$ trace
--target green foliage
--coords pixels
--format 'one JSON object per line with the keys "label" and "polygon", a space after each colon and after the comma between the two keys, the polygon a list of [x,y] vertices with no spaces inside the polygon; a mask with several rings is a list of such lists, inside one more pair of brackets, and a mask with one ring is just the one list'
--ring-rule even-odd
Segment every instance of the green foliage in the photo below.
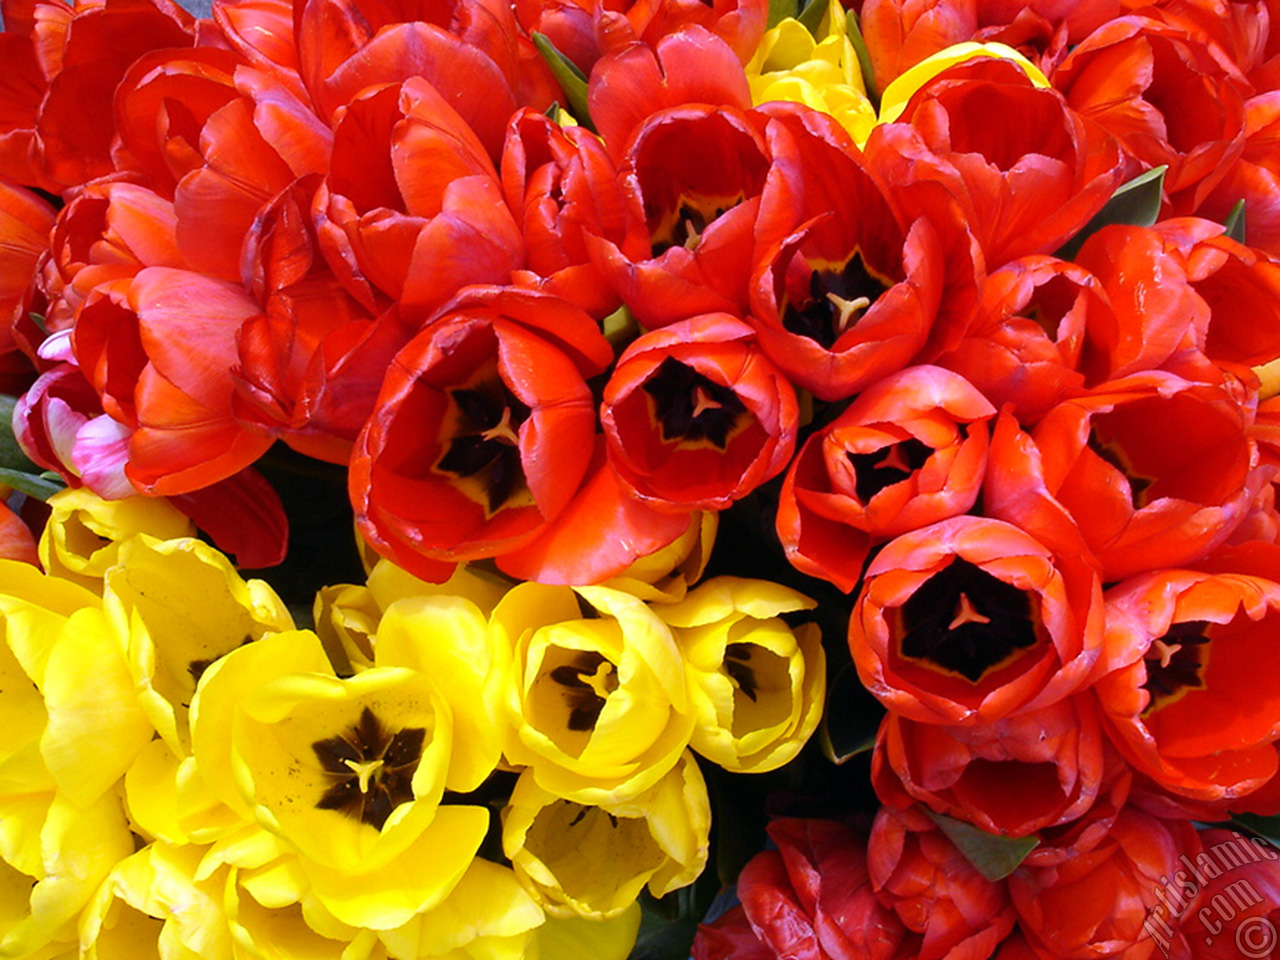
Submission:
{"label": "green foliage", "polygon": [[1011,838],[991,834],[960,820],[926,810],[927,814],[952,841],[981,875],[994,883],[1010,875],[1039,843],[1035,837]]}
{"label": "green foliage", "polygon": [[1072,260],[1088,238],[1104,227],[1115,224],[1150,226],[1156,222],[1163,198],[1163,181],[1167,167],[1163,165],[1147,171],[1119,187],[1103,207],[1085,226],[1079,233],[1060,248],[1055,254],[1059,259]]}

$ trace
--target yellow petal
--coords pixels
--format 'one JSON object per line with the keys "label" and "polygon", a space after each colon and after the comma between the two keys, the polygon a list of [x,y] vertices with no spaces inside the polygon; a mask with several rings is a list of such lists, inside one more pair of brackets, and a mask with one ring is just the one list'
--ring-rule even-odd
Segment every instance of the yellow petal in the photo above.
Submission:
{"label": "yellow petal", "polygon": [[100,593],[104,574],[118,561],[119,544],[139,534],[146,534],[162,540],[191,536],[196,532],[190,519],[164,499],[138,496],[119,500],[104,500],[85,488],[67,488],[53,495],[48,502],[51,512],[38,546],[41,563],[46,572]]}
{"label": "yellow petal", "polygon": [[332,869],[311,860],[300,861],[311,883],[313,895],[338,919],[347,924],[378,930],[389,930],[405,926],[416,914],[436,908],[453,890],[471,864],[488,828],[490,815],[485,808],[461,805],[439,807],[433,820],[397,858],[368,870]]}
{"label": "yellow petal", "polygon": [[510,649],[490,638],[487,619],[480,608],[465,598],[439,595],[404,598],[388,607],[377,633],[377,656],[379,665],[409,667],[430,678],[453,711],[454,735],[460,748],[453,751],[446,783],[449,789],[467,793],[477,788],[497,766],[508,727],[503,701],[510,670]]}
{"label": "yellow petal", "polygon": [[155,732],[140,702],[119,641],[100,610],[86,607],[69,617],[51,651],[46,665],[44,691],[49,720],[41,741],[43,758],[62,791],[74,802],[86,806],[117,782]]}
{"label": "yellow petal", "polygon": [[449,896],[435,908],[415,916],[403,926],[382,932],[380,936],[394,957],[405,957],[417,960],[478,956],[499,958],[509,955],[515,960],[523,958],[530,933],[545,921],[543,911],[520,885],[511,869],[477,857]]}
{"label": "yellow petal", "polygon": [[103,605],[114,626],[127,640],[128,658],[144,709],[156,728],[178,754],[189,753],[188,709],[203,671],[225,654],[270,632],[290,630],[294,626],[285,606],[264,582],[243,580],[225,557],[201,541],[191,539],[160,542],[143,536],[121,545],[120,564],[107,573]]}
{"label": "yellow petal", "polygon": [[887,85],[881,96],[880,123],[893,122],[901,115],[912,95],[940,73],[952,66],[971,59],[987,57],[1009,60],[1021,67],[1035,87],[1048,88],[1052,85],[1042,72],[1022,54],[1005,44],[968,41],[941,50],[905,71]]}
{"label": "yellow petal", "polygon": [[626,960],[635,944],[639,928],[641,912],[638,903],[616,916],[605,920],[596,920],[579,917],[560,918],[551,917],[538,929],[535,941],[536,951],[531,951],[529,960],[581,960],[588,957],[592,960]]}

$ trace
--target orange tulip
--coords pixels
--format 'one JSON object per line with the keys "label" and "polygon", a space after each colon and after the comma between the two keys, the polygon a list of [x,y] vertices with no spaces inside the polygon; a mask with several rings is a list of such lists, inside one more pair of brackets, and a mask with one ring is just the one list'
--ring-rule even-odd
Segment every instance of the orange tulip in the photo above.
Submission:
{"label": "orange tulip", "polygon": [[[1150,918],[1163,919],[1168,908],[1168,880],[1184,867],[1179,857],[1195,858],[1201,846],[1193,826],[1187,821],[1159,819],[1130,806],[1121,813],[1105,839],[1089,851],[1048,867],[1021,866],[1006,880],[1018,917],[1019,927],[1032,951],[1043,960],[1138,960],[1151,957],[1156,947],[1146,926]],[[1187,944],[1177,943],[1173,956],[1182,956]]]}
{"label": "orange tulip", "polygon": [[1118,139],[1126,153],[1144,169],[1167,164],[1165,195],[1175,213],[1192,213],[1214,188],[1243,150],[1245,79],[1220,47],[1210,43],[1195,28],[1137,15],[1116,18],[1096,30],[1071,51],[1050,77],[1074,111],[1104,127]]}
{"label": "orange tulip", "polygon": [[1194,563],[1222,543],[1249,512],[1272,469],[1261,465],[1256,445],[1246,432],[1246,411],[1224,388],[1187,381],[1169,374],[1153,373],[1111,382],[1054,408],[1039,421],[1029,437],[1003,416],[993,435],[984,503],[988,514],[1012,522],[1061,552],[1080,551],[1091,555],[1108,582],[1168,565]]}
{"label": "orange tulip", "polygon": [[988,726],[959,727],[917,723],[892,713],[883,720],[873,761],[873,782],[883,803],[900,806],[915,799],[938,812],[966,821],[994,834],[1019,837],[1075,820],[1089,810],[1097,798],[1104,772],[1103,741],[1096,707],[1091,699],[1077,694],[1047,707],[1007,717]]}
{"label": "orange tulip", "polygon": [[966,380],[939,367],[917,366],[895,373],[867,389],[831,424],[810,436],[790,467],[780,494],[777,517],[778,535],[791,563],[806,573],[826,579],[847,592],[854,590],[872,544],[968,511],[977,500],[986,465],[988,422],[996,410]]}
{"label": "orange tulip", "polygon": [[414,78],[399,85],[370,87],[347,105],[335,130],[331,167],[316,195],[315,212],[321,248],[336,276],[363,307],[378,312],[394,300],[422,315],[432,312],[467,283],[505,283],[524,258],[523,238],[503,199],[494,166],[481,142],[441,94],[424,79]]}
{"label": "orange tulip", "polygon": [[[1168,791],[1197,800],[1214,801],[1245,796],[1277,773],[1276,739],[1280,739],[1280,684],[1256,667],[1270,647],[1280,615],[1280,585],[1264,577],[1240,574],[1159,570],[1127,580],[1107,592],[1106,675],[1097,680],[1093,688],[1114,741],[1132,765]],[[1245,700],[1251,705],[1247,712],[1238,708]]]}
{"label": "orange tulip", "polygon": [[443,583],[457,562],[502,554],[532,542],[569,504],[581,486],[591,460],[596,419],[593,398],[584,378],[602,372],[612,352],[590,317],[563,301],[512,288],[481,288],[460,297],[395,355],[372,414],[358,439],[348,478],[359,529],[370,545],[422,579]]}
{"label": "orange tulip", "polygon": [[131,278],[111,281],[95,286],[79,312],[72,340],[79,366],[100,397],[129,452],[126,472],[133,485],[143,492],[164,495],[191,492],[233,475],[258,458],[270,446],[271,438],[246,430],[231,414],[232,370],[236,363],[236,335],[242,323],[258,312],[258,307],[239,287],[182,270],[150,266]]}
{"label": "orange tulip", "polygon": [[1058,555],[1009,523],[963,515],[908,533],[890,541],[870,563],[849,624],[849,644],[862,684],[892,711],[917,722],[978,727],[1055,703],[1085,686],[1097,658],[1102,637],[1100,580],[1078,556]]}
{"label": "orange tulip", "polygon": [[723,509],[783,470],[794,451],[799,409],[791,383],[759,352],[750,326],[725,314],[706,314],[642,335],[621,355],[605,387],[600,414],[612,468],[626,487],[655,507],[684,512],[696,509]]}
{"label": "orange tulip", "polygon": [[984,879],[957,848],[920,809],[895,810],[883,807],[876,815],[867,850],[868,871],[879,901],[893,909],[905,927],[923,939],[911,956],[920,960],[987,960],[1013,928],[1016,917],[1004,884]]}

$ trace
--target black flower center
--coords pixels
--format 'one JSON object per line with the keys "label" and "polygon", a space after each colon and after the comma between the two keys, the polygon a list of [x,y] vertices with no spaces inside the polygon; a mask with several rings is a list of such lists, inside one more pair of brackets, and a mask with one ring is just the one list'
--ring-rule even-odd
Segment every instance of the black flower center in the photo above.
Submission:
{"label": "black flower center", "polygon": [[1203,670],[1207,664],[1211,638],[1205,635],[1210,625],[1205,621],[1187,621],[1171,625],[1168,632],[1152,642],[1145,656],[1147,678],[1142,687],[1151,697],[1142,713],[1143,717],[1179,699],[1191,689],[1204,689]]}
{"label": "black flower center", "polygon": [[848,458],[856,473],[855,490],[860,502],[866,505],[873,496],[887,487],[905,480],[924,465],[935,450],[918,439],[912,437],[868,453],[847,453]]}
{"label": "black flower center", "polygon": [[724,450],[741,414],[745,413],[745,405],[730,388],[716,383],[687,365],[671,357],[666,357],[642,387],[654,400],[655,418],[661,425],[662,438],[665,442],[706,440],[720,450]]}
{"label": "black flower center", "polygon": [[567,726],[570,731],[584,731],[593,729],[604,706],[607,696],[619,686],[615,665],[595,650],[579,652],[572,663],[562,665],[550,671],[550,678],[561,686],[569,711]]}
{"label": "black flower center", "polygon": [[317,809],[336,810],[380,830],[396,806],[413,799],[412,778],[421,758],[426,732],[424,728],[404,728],[393,734],[386,730],[372,710],[365,706],[357,723],[342,735],[314,742],[312,748],[331,783],[316,804]]}
{"label": "black flower center", "polygon": [[947,567],[924,582],[897,612],[897,631],[902,656],[923,661],[975,683],[1008,661],[1019,651],[1037,643],[1037,632],[1032,618],[1036,604],[1029,594],[997,578],[958,556]]}
{"label": "black flower center", "polygon": [[656,258],[672,247],[682,246],[690,250],[696,250],[708,225],[742,201],[742,193],[732,197],[694,197],[682,196],[673,213],[663,216],[651,234],[652,255]]}
{"label": "black flower center", "polygon": [[1121,472],[1128,481],[1132,506],[1136,510],[1146,506],[1150,499],[1149,489],[1154,482],[1154,478],[1141,475],[1133,467],[1123,449],[1115,439],[1105,439],[1099,436],[1096,429],[1090,433],[1086,446],[1103,460]]}
{"label": "black flower center", "polygon": [[499,378],[482,384],[451,390],[449,394],[455,410],[456,431],[436,465],[437,469],[464,478],[475,478],[480,482],[488,512],[492,514],[505,505],[518,493],[526,489],[519,447],[519,429],[530,414],[530,409],[513,394]]}
{"label": "black flower center", "polygon": [[808,337],[829,350],[844,332],[856,324],[863,314],[894,283],[866,265],[859,249],[855,249],[851,256],[841,267],[829,269],[814,269],[810,274],[808,295],[788,304],[782,315],[783,327],[791,333]]}

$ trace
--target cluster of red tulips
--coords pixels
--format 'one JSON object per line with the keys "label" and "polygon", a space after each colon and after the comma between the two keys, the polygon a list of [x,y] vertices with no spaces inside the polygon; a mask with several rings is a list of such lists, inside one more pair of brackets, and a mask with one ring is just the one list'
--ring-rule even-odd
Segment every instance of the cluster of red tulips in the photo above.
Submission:
{"label": "cluster of red tulips", "polygon": [[[869,769],[879,807],[873,821],[780,818],[738,882],[741,904],[699,934],[697,957],[998,959],[1246,955],[1280,909],[1280,863],[1267,844],[1205,823],[1280,812],[1280,521],[1274,487],[1280,455],[1280,277],[1280,4],[1271,0],[868,0],[806,22],[863,50],[860,85],[873,119],[863,136],[812,105],[753,97],[770,12],[764,0],[219,0],[201,21],[167,0],[2,0],[0,93],[0,391],[20,397],[13,430],[32,462],[104,497],[167,496],[246,567],[277,562],[286,547],[280,501],[253,465],[275,444],[346,469],[357,530],[371,548],[425,581],[444,582],[460,564],[487,562],[511,579],[586,585],[616,577],[748,502],[766,512],[775,548],[830,609],[844,603],[853,671],[884,708]],[[32,535],[7,513],[5,554],[34,559]],[[1019,850],[1003,869],[979,853]]]}

